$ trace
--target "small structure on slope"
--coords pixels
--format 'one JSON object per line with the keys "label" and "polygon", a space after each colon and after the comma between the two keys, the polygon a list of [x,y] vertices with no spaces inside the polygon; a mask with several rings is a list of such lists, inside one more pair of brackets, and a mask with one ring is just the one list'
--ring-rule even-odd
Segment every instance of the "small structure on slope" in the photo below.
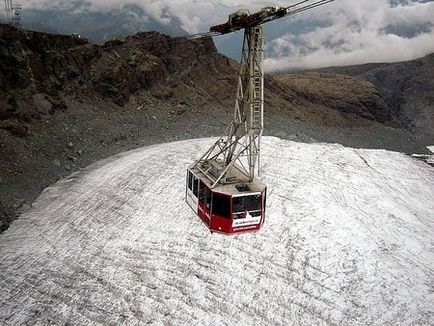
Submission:
{"label": "small structure on slope", "polygon": [[6,23],[18,28],[21,27],[21,13],[22,7],[20,3],[17,3],[12,0],[5,0],[4,3],[5,3],[5,7]]}

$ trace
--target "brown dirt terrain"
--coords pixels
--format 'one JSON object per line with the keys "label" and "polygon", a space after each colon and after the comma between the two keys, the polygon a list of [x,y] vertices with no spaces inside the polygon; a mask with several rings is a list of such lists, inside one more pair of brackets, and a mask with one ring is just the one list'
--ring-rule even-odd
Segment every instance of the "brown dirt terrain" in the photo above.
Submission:
{"label": "brown dirt terrain", "polygon": [[[18,30],[0,24],[0,230],[4,230],[19,213],[26,210],[43,189],[60,179],[96,161],[123,151],[146,145],[184,139],[220,135],[231,118],[239,65],[218,53],[211,39],[191,40],[172,38],[154,32],[144,33],[107,42],[101,45],[91,44],[79,38]],[[336,142],[355,147],[373,147],[409,151],[421,148],[409,132],[398,128],[398,121],[373,84],[354,78],[321,74],[269,76],[266,81],[266,134],[299,141],[321,141]]]}

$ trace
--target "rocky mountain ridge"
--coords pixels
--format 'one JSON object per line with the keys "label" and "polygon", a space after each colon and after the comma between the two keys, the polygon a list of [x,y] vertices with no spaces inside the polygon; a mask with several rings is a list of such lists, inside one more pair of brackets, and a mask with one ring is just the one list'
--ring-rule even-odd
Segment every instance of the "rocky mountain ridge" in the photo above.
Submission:
{"label": "rocky mountain ridge", "polygon": [[[190,40],[169,37],[155,32],[140,33],[133,36],[112,40],[100,45],[90,43],[77,37],[57,35],[15,29],[5,25],[0,26],[0,229],[5,229],[17,214],[26,210],[42,189],[62,178],[96,161],[124,151],[146,145],[184,139],[221,135],[231,118],[239,67],[238,63],[218,53],[211,39]],[[320,73],[310,75],[308,79],[291,76],[266,76],[266,134],[294,140],[340,142],[349,146],[390,148],[404,151],[415,147],[408,132],[398,128],[399,122],[377,89],[368,82],[355,78]]]}
{"label": "rocky mountain ridge", "polygon": [[[122,106],[128,103],[132,95],[142,91],[151,91],[153,96],[171,98],[194,105],[202,103],[216,103],[231,107],[239,68],[237,63],[217,53],[216,49],[211,39],[191,40],[180,38],[171,38],[155,32],[140,33],[130,37],[108,41],[102,45],[90,44],[80,38],[26,31],[19,31],[3,25],[0,28],[2,45],[0,73],[1,93],[6,100],[0,112],[3,121],[16,117],[20,121],[30,121],[32,116],[39,116],[35,109],[51,107],[48,111],[65,108],[63,97],[69,95],[77,97],[101,97],[110,99],[114,104]],[[360,92],[358,98],[342,98],[339,104],[332,100],[336,95],[326,89],[319,95],[303,91],[295,91],[297,87],[287,87],[281,78],[268,77],[267,82],[267,101],[272,110],[285,110],[294,117],[303,110],[302,119],[316,121],[315,113],[305,115],[313,103],[317,108],[320,101],[328,117],[325,123],[346,119],[348,125],[357,124],[360,117],[397,127],[395,119],[372,85],[358,83],[357,88],[367,92]],[[343,93],[346,82],[355,83],[355,78],[336,85]],[[318,75],[316,86],[321,85],[323,76]],[[331,117],[336,115],[336,111],[342,115],[341,119]],[[335,77],[329,75],[326,85]]]}
{"label": "rocky mountain ridge", "polygon": [[402,126],[410,130],[420,138],[425,139],[434,143],[434,53],[419,59],[405,62],[369,64],[355,66],[339,67],[332,67],[319,70],[321,72],[352,76],[369,82],[376,87],[380,94]]}

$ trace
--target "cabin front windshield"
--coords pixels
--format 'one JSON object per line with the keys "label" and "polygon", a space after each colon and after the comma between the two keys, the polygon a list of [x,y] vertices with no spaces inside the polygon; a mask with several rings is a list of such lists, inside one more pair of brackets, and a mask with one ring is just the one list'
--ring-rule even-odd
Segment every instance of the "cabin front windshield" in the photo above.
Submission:
{"label": "cabin front windshield", "polygon": [[261,200],[260,195],[250,195],[248,196],[234,197],[233,200],[233,211],[234,213],[238,213],[248,211],[257,211],[261,209]]}

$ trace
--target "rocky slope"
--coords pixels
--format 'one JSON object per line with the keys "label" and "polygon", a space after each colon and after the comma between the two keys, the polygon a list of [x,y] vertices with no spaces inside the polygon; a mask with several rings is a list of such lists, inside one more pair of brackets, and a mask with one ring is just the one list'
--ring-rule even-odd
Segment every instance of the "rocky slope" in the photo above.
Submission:
{"label": "rocky slope", "polygon": [[[44,114],[68,108],[64,97],[71,96],[82,101],[86,98],[99,98],[122,107],[129,103],[132,95],[148,90],[146,95],[165,100],[174,99],[183,104],[198,106],[213,104],[231,106],[236,87],[238,64],[218,53],[210,39],[192,40],[168,37],[155,32],[143,33],[126,38],[113,40],[101,45],[89,44],[85,41],[74,37],[15,30],[5,26],[0,26],[1,57],[0,76],[2,103],[0,116],[3,121],[2,128],[11,130],[15,134],[26,135],[32,120],[41,118]],[[397,127],[396,119],[373,86],[355,79],[345,79],[332,76],[318,75],[314,84],[310,87],[295,75],[296,84],[287,82],[292,78],[269,78],[267,82],[267,103],[271,112],[275,110],[284,111],[291,117],[296,117],[309,122],[318,122],[315,110],[325,113],[321,123],[342,126],[341,119],[347,120],[346,126],[359,125],[359,117]],[[355,90],[359,90],[358,95],[352,96]]]}
{"label": "rocky slope", "polygon": [[[172,38],[153,32],[143,33],[97,45],[75,37],[16,30],[0,24],[0,229],[5,229],[18,212],[25,211],[41,190],[67,175],[99,159],[140,146],[180,139],[220,135],[231,116],[239,65],[218,53],[211,39],[191,40]],[[294,140],[339,142],[350,146],[363,147],[378,147],[408,151],[413,150],[418,144],[413,143],[411,134],[398,128],[396,117],[374,86],[358,79],[316,75],[313,84],[302,78],[284,77],[269,77],[266,82],[266,129],[268,134]]]}
{"label": "rocky slope", "polygon": [[[310,100],[310,105],[300,111],[305,115],[310,114],[317,117],[322,124],[327,125],[334,122],[323,112],[328,112],[327,108],[333,108],[337,116],[342,113],[341,118],[347,118],[350,116],[356,119],[366,119],[380,122],[386,125],[399,128],[400,124],[379,92],[373,84],[358,78],[343,75],[328,73],[313,73],[279,75],[275,77],[278,81],[284,85],[285,89],[290,90],[296,94],[296,98],[306,98]],[[344,125],[349,122],[342,119],[338,120]]]}
{"label": "rocky slope", "polygon": [[355,66],[326,68],[320,71],[357,77],[365,80],[375,85],[384,100],[403,126],[409,129],[416,134],[419,138],[424,139],[428,142],[434,142],[434,54],[412,61],[384,64],[370,64]]}

